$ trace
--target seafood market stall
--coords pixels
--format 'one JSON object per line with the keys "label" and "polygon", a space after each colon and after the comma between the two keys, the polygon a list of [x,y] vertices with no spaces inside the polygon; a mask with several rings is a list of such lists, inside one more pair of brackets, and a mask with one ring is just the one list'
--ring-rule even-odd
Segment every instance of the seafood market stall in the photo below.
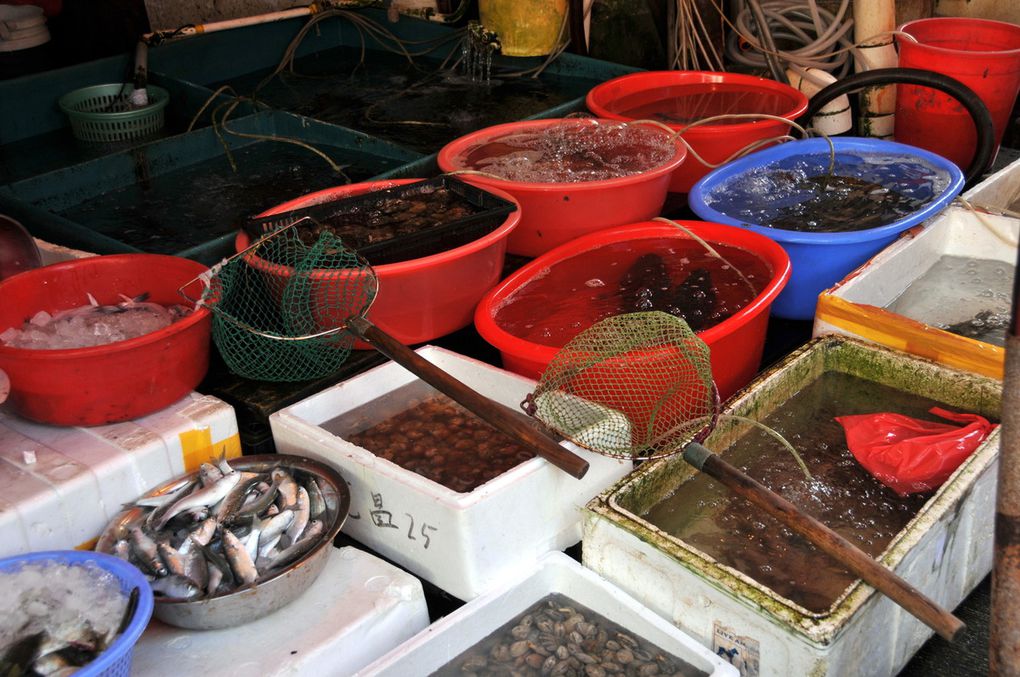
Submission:
{"label": "seafood market stall", "polygon": [[[0,674],[180,674],[757,676],[983,674],[1004,660],[989,613],[997,502],[1015,443],[1008,406],[1020,197],[1019,124],[1010,117],[1020,85],[1020,24],[958,17],[895,17],[895,3],[855,3],[791,19],[708,3],[664,2],[613,14],[614,2],[333,0],[304,7],[217,7],[189,22],[139,30],[136,50],[0,81],[0,592]],[[41,10],[0,8],[0,56],[22,50],[16,31],[40,35]],[[645,22],[663,49],[639,58],[610,39]],[[995,91],[965,67],[978,52]],[[883,58],[861,54],[877,34]],[[816,35],[810,54],[787,44]],[[145,0],[150,19],[170,8]]]}

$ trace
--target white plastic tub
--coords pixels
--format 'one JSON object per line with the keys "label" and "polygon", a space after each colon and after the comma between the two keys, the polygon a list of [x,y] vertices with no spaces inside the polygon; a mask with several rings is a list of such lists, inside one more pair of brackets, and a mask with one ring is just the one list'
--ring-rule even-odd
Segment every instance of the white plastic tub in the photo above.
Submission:
{"label": "white plastic tub", "polygon": [[[724,565],[692,545],[661,530],[638,516],[666,495],[679,490],[696,472],[677,456],[645,464],[623,481],[589,503],[585,510],[583,562],[706,645],[740,660],[742,677],[787,677],[791,676],[832,677],[896,674],[933,633],[927,626],[858,579],[828,609],[814,613],[785,598],[736,569]],[[999,432],[998,427],[888,544],[878,560],[946,609],[954,609],[991,570]],[[810,343],[764,374],[728,402],[723,412],[762,419],[825,370],[841,371],[992,418],[999,417],[1001,385],[992,379],[964,373],[846,337],[827,337]],[[723,455],[740,428],[724,419],[704,444]]]}
{"label": "white plastic tub", "polygon": [[[585,478],[577,480],[536,456],[467,493],[457,492],[384,459],[329,432],[321,425],[419,380],[392,361],[310,397],[269,417],[277,451],[313,457],[336,467],[350,484],[352,497],[351,512],[342,530],[352,537],[462,600],[471,599],[507,578],[546,552],[564,549],[580,540],[580,508],[593,496],[625,475],[633,464],[590,453],[563,443],[591,463]],[[535,385],[534,381],[436,347],[426,346],[416,352],[489,398],[515,409]],[[392,415],[380,406],[379,421]]]}
{"label": "white plastic tub", "polygon": [[737,677],[737,670],[710,652],[677,628],[657,616],[618,588],[562,553],[549,553],[519,574],[517,578],[481,596],[440,620],[402,645],[365,668],[359,675],[378,675],[384,677],[401,677],[430,674],[486,637],[548,595],[559,593],[622,626],[635,637],[653,644],[713,677]]}
{"label": "white plastic tub", "polygon": [[[922,321],[911,319],[887,309],[888,305],[944,255],[1000,261],[1011,265],[1015,264],[1017,242],[1020,232],[1020,219],[988,214],[978,215],[961,206],[951,206],[927,227],[910,231],[875,257],[819,296],[813,330],[814,337],[832,333],[849,335],[924,357],[949,366],[1001,379],[1003,372],[1004,348],[993,344],[954,334]],[[961,321],[972,316],[973,310],[965,300],[945,298],[943,308],[958,308]]]}
{"label": "white plastic tub", "polygon": [[345,676],[351,674],[407,640],[428,625],[428,613],[420,581],[396,567],[353,547],[332,550],[322,573],[310,587],[293,602],[277,611],[244,625],[220,630],[192,631],[168,626],[153,618],[134,649],[132,674],[140,677],[172,674],[213,676],[240,675],[280,676],[287,675]]}

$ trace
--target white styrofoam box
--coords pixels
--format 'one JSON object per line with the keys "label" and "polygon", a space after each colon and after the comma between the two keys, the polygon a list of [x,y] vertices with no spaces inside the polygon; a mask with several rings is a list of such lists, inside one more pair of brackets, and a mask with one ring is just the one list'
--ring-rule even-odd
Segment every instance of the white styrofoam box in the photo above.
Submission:
{"label": "white styrofoam box", "polygon": [[[933,632],[896,603],[858,580],[829,609],[814,613],[786,599],[740,571],[723,564],[697,548],[643,520],[640,514],[665,494],[683,491],[682,484],[696,473],[678,456],[644,464],[632,475],[588,504],[584,518],[583,563],[716,652],[734,650],[757,659],[758,671],[742,665],[742,677],[808,675],[815,677],[896,675]],[[947,610],[955,608],[992,569],[993,527],[1000,435],[998,427],[929,499],[876,559]],[[1002,386],[994,379],[968,374],[844,337],[830,337],[809,344],[757,379],[728,402],[723,412],[762,419],[822,370],[842,371],[943,401],[952,407],[998,419]],[[710,448],[725,449],[741,431],[724,423],[704,443]],[[873,362],[857,362],[866,351],[875,351]],[[897,374],[903,381],[883,380]]]}
{"label": "white styrofoam box", "polygon": [[217,630],[193,631],[169,626],[153,618],[135,647],[132,662],[132,675],[202,675],[207,677],[233,675],[350,675],[413,636],[428,625],[429,619],[421,581],[372,555],[352,547],[332,550],[322,573],[302,595],[285,607],[241,626]]}
{"label": "white styrofoam box", "polygon": [[[633,464],[594,454],[567,443],[562,444],[587,460],[591,468],[580,481],[538,457],[526,461],[468,493],[459,493],[384,459],[327,431],[321,425],[419,379],[392,361],[332,387],[271,415],[270,420],[277,451],[313,457],[337,468],[350,485],[352,497],[351,512],[342,530],[347,534],[462,600],[473,598],[546,552],[564,549],[580,540],[580,509],[587,500],[628,473]],[[482,394],[514,409],[535,386],[531,380],[430,345],[416,352]],[[380,421],[388,414],[380,412]]]}
{"label": "white styrofoam box", "polygon": [[[963,193],[962,197],[978,207],[989,209],[993,211],[1008,209],[1020,199],[1020,158]],[[1018,211],[1014,207],[1013,211]]]}
{"label": "white styrofoam box", "polygon": [[122,506],[160,483],[198,467],[200,463],[223,454],[232,459],[241,453],[234,409],[215,397],[192,393],[164,410],[133,421],[86,428],[49,426],[24,420],[5,407],[0,407],[0,557],[38,550],[88,547]]}
{"label": "white styrofoam box", "polygon": [[734,667],[703,647],[682,631],[653,613],[619,588],[562,553],[554,551],[542,557],[510,581],[473,600],[446,616],[361,671],[358,675],[389,677],[430,674],[450,661],[550,594],[558,593],[616,623],[640,640],[645,640],[713,677],[735,677],[739,674]]}
{"label": "white styrofoam box", "polygon": [[[1020,230],[1020,219],[988,214],[977,215],[968,209],[955,205],[948,208],[925,228],[912,230],[834,286],[820,295],[813,328],[814,337],[832,333],[850,335],[922,356],[953,367],[1001,378],[1004,353],[1002,347],[954,334],[884,309],[943,256],[948,255],[1014,263]],[[970,318],[967,308],[961,307],[961,321]]]}

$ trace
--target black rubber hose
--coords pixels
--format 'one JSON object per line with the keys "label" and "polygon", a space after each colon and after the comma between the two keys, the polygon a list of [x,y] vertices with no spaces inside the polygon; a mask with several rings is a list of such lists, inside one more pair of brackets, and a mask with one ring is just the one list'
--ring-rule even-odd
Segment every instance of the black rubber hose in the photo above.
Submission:
{"label": "black rubber hose", "polygon": [[965,172],[965,188],[973,185],[990,167],[995,152],[994,129],[990,113],[986,105],[969,87],[955,79],[940,73],[920,69],[898,68],[887,68],[860,72],[837,81],[823,88],[811,98],[808,108],[798,120],[804,127],[828,103],[840,96],[852,93],[868,87],[896,84],[907,84],[934,88],[956,99],[969,113],[975,124],[977,137],[975,153],[970,165]]}

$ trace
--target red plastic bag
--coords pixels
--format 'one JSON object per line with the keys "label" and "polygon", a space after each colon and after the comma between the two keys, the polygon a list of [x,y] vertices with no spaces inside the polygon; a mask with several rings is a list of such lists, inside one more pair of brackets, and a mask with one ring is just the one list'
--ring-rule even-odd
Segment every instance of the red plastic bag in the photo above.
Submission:
{"label": "red plastic bag", "polygon": [[894,413],[881,413],[846,416],[835,418],[844,428],[848,447],[858,462],[876,478],[901,496],[933,490],[941,486],[956,469],[981,443],[995,426],[980,415],[952,412],[936,407],[929,410],[932,414],[965,425],[961,427],[944,423],[925,421]]}

